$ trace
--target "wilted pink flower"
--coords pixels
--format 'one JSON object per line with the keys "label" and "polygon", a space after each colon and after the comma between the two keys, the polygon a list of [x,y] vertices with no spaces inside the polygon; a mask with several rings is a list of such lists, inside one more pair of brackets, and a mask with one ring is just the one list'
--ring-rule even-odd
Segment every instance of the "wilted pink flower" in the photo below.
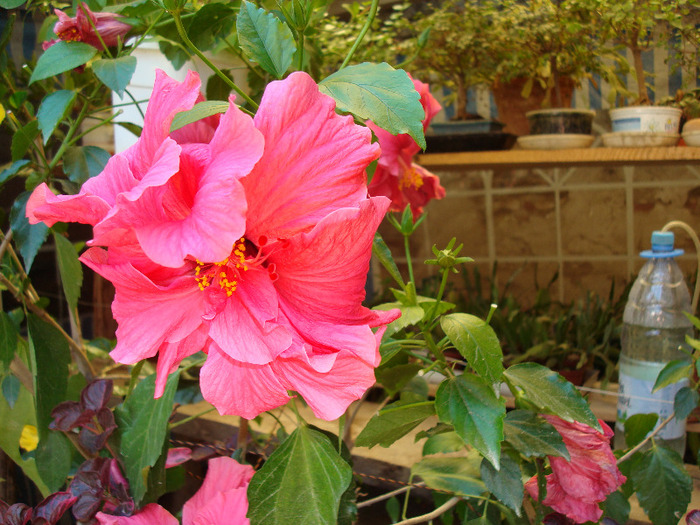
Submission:
{"label": "wilted pink flower", "polygon": [[218,457],[209,460],[207,473],[201,487],[185,504],[182,511],[183,525],[205,524],[210,525],[247,525],[251,522],[245,517],[248,509],[247,491],[248,485],[254,473],[254,469],[249,465],[243,465],[229,457]]}
{"label": "wilted pink flower", "polygon": [[100,525],[179,525],[178,520],[162,507],[154,502],[143,507],[142,509],[130,516],[118,516],[106,514],[102,512],[98,512],[95,517]]}
{"label": "wilted pink flower", "polygon": [[103,173],[85,183],[77,196],[54,196],[45,184],[36,189],[26,206],[30,222],[80,221],[95,225],[92,244],[109,247],[88,249],[81,260],[115,285],[114,317],[118,322],[117,345],[111,356],[117,361],[130,364],[158,354],[157,396],[162,393],[167,376],[185,357],[203,349],[209,354],[199,379],[204,396],[222,412],[251,418],[288,401],[288,390],[300,393],[320,418],[335,419],[374,382],[374,368],[379,362],[378,346],[385,324],[399,316],[399,311],[373,312],[362,306],[373,235],[389,204],[387,198],[367,198],[364,171],[379,152],[367,129],[336,113],[333,99],[321,94],[309,75],[298,73],[268,86],[254,121],[232,106],[214,130],[200,125],[200,142],[193,142],[193,132],[168,135],[173,113],[191,106],[198,97],[199,84],[190,76],[182,85],[160,75],[149,105],[141,138],[130,150],[111,159]]}
{"label": "wilted pink flower", "polygon": [[174,467],[184,463],[188,461],[192,458],[192,450],[187,447],[177,447],[168,449],[167,456],[165,466],[166,469]]}
{"label": "wilted pink flower", "polygon": [[[544,415],[545,419],[554,426],[561,435],[570,456],[570,462],[561,457],[549,457],[552,473],[546,476],[547,482],[547,493],[543,503],[558,512],[565,515],[577,523],[596,522],[600,519],[603,513],[598,504],[627,480],[620,472],[610,446],[610,440],[614,434],[605,422],[599,420],[603,433],[589,426],[576,422],[568,422],[556,416]],[[533,498],[538,499],[537,477],[533,477],[524,486]]]}
{"label": "wilted pink flower", "polygon": [[104,48],[102,41],[108,47],[117,45],[120,39],[131,29],[130,25],[120,21],[121,15],[113,13],[93,13],[84,3],[79,3],[76,16],[71,17],[56,8],[55,13],[58,17],[58,21],[54,27],[54,31],[60,40],[84,42],[100,50]]}
{"label": "wilted pink flower", "polygon": [[[376,135],[382,150],[381,156],[369,186],[369,191],[372,196],[382,195],[388,197],[391,201],[390,211],[402,211],[409,203],[414,216],[421,215],[424,206],[431,200],[443,198],[446,192],[439,182],[439,178],[414,162],[413,158],[420,151],[420,147],[410,135],[406,134],[393,135],[370,121],[368,125]],[[414,86],[421,96],[421,103],[426,113],[422,123],[425,131],[434,115],[442,108],[430,92],[428,85],[413,78]]]}

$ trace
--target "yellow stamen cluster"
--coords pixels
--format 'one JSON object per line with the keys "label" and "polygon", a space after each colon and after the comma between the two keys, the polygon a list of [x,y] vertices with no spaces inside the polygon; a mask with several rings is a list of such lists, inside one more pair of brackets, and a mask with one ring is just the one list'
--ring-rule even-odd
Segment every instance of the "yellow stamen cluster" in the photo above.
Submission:
{"label": "yellow stamen cluster", "polygon": [[423,181],[419,173],[414,168],[410,167],[400,175],[399,180],[399,189],[402,190],[409,188],[419,189],[423,185]]}
{"label": "yellow stamen cluster", "polygon": [[221,289],[225,291],[226,295],[230,297],[236,289],[239,281],[225,269],[229,266],[229,262],[232,262],[234,267],[238,270],[248,271],[248,267],[246,263],[245,252],[245,239],[241,238],[234,245],[232,253],[235,257],[233,260],[229,257],[220,262],[210,264],[196,260],[195,275],[195,279],[200,290],[208,288],[216,278]]}

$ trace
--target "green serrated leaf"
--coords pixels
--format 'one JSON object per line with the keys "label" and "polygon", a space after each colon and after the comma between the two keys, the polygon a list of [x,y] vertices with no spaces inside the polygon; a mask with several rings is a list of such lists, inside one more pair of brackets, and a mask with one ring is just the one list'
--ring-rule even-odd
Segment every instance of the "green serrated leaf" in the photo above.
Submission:
{"label": "green serrated leaf", "polygon": [[55,492],[64,487],[66,480],[71,468],[72,445],[64,434],[54,431],[50,431],[45,438],[40,440],[36,452],[36,462],[39,473],[51,492]]}
{"label": "green serrated leaf", "polygon": [[652,392],[653,393],[667,386],[689,378],[693,370],[693,364],[687,360],[674,360],[666,364],[657,377]]}
{"label": "green serrated leaf", "polygon": [[5,9],[13,9],[21,6],[25,4],[27,0],[0,0],[0,7],[4,8]]}
{"label": "green serrated leaf", "polygon": [[30,78],[30,84],[36,81],[52,77],[85,64],[95,56],[98,52],[96,48],[88,44],[80,42],[70,42],[60,41],[47,49],[39,58]]}
{"label": "green serrated leaf", "polygon": [[231,34],[235,21],[235,12],[232,6],[225,4],[216,2],[203,5],[199,7],[191,21],[188,32],[192,43],[200,50],[207,50],[212,48],[220,36]]}
{"label": "green serrated leaf", "polygon": [[18,378],[11,374],[4,377],[1,387],[3,396],[8,405],[10,409],[13,409],[19,397],[21,384]]}
{"label": "green serrated leaf", "polygon": [[695,390],[689,387],[682,387],[676,394],[674,398],[674,410],[678,419],[684,419],[688,417],[695,408],[697,408],[700,402],[700,394]]}
{"label": "green serrated leaf", "polygon": [[13,163],[19,160],[26,154],[33,142],[39,134],[39,124],[37,120],[32,120],[24,126],[16,131],[12,137],[11,148],[11,156]]}
{"label": "green serrated leaf", "polygon": [[54,233],[54,239],[59,270],[64,293],[69,306],[72,310],[76,311],[83,280],[83,275],[81,263],[78,259],[78,253],[73,244],[67,238],[60,234]]}
{"label": "green serrated leaf", "polygon": [[374,255],[395,281],[399,284],[403,286],[403,279],[396,265],[390,250],[379,233],[375,233],[372,249]]}
{"label": "green serrated leaf", "polygon": [[486,488],[480,477],[480,466],[481,459],[476,453],[468,457],[428,457],[413,465],[411,469],[412,475],[420,477],[431,489],[443,490],[464,496],[478,496],[485,492]]}
{"label": "green serrated leaf", "polygon": [[624,435],[626,443],[628,447],[633,447],[640,443],[655,427],[659,418],[657,414],[648,413],[650,414],[635,414],[627,418],[624,422]]}
{"label": "green serrated leaf", "polygon": [[155,375],[150,376],[138,383],[136,387],[124,403],[114,410],[121,438],[121,454],[126,476],[129,481],[132,496],[138,506],[146,492],[148,472],[155,464],[161,454],[164,441],[167,436],[167,426],[173,407],[173,401],[179,378],[179,371],[169,375],[163,396],[154,400],[155,386]]}
{"label": "green serrated leaf", "polygon": [[355,442],[356,446],[372,447],[378,444],[384,447],[388,447],[415,428],[427,418],[435,414],[434,403],[429,401],[414,402],[410,400],[401,400],[387,406],[371,419],[360,433]]}
{"label": "green serrated leaf", "polygon": [[378,368],[375,371],[375,375],[378,382],[392,395],[398,392],[406,386],[418,373],[424,366],[417,363],[408,363]]}
{"label": "green serrated leaf", "polygon": [[648,451],[643,453],[642,458],[633,467],[631,473],[632,482],[640,504],[654,525],[677,525],[685,512],[690,501],[693,487],[693,482],[683,463],[681,456],[675,451],[659,446],[654,446]]}
{"label": "green serrated leaf", "polygon": [[372,309],[385,311],[393,309],[400,309],[401,313],[401,316],[387,326],[385,334],[390,336],[409,326],[415,325],[421,321],[425,314],[424,309],[419,306],[407,306],[397,302],[390,303],[385,303],[376,306]]}
{"label": "green serrated leaf", "polygon": [[370,119],[378,126],[393,134],[409,134],[421,148],[425,149],[425,140],[422,122],[425,116],[420,100],[420,96],[405,71],[395,69],[385,63],[364,63],[347,67],[327,77],[319,83],[320,90],[335,99],[339,110],[351,113],[363,119]]}
{"label": "green serrated leaf", "polygon": [[569,460],[570,456],[561,436],[554,426],[540,416],[532,412],[525,410],[516,409],[507,413],[504,422],[504,432],[506,440],[519,452],[526,457],[559,456]]}
{"label": "green serrated leaf", "polygon": [[102,59],[96,61],[92,63],[92,68],[95,74],[103,84],[122,97],[126,88],[130,82],[136,69],[137,61],[136,57],[128,55],[123,57]]}
{"label": "green serrated leaf", "polygon": [[473,315],[462,313],[453,313],[441,318],[440,323],[443,330],[453,344],[478,375],[491,384],[500,383],[504,370],[502,362],[503,355],[499,340],[494,331],[485,321]]}
{"label": "green serrated leaf", "polygon": [[8,167],[4,169],[0,173],[0,184],[4,183],[19,172],[21,168],[25,166],[31,162],[27,159],[23,159],[14,162]]}
{"label": "green serrated leaf", "polygon": [[10,216],[10,222],[13,233],[13,239],[19,250],[24,262],[26,272],[30,271],[33,262],[36,255],[48,236],[49,229],[42,223],[30,225],[26,217],[26,204],[31,192],[24,192],[18,196],[12,206]]}
{"label": "green serrated leaf", "polygon": [[229,103],[220,101],[204,101],[195,105],[192,109],[180,112],[176,114],[172,121],[170,128],[171,133],[189,124],[216,114],[225,113],[229,108]]}
{"label": "green serrated leaf", "polygon": [[18,332],[13,322],[6,312],[0,310],[0,364],[4,370],[8,369],[11,362],[14,357],[18,344]]}
{"label": "green serrated leaf", "polygon": [[514,395],[523,397],[543,412],[554,414],[568,421],[577,421],[602,431],[600,424],[587,403],[576,387],[555,372],[537,363],[521,363],[510,367],[504,372],[504,376],[511,390],[515,389]]}
{"label": "green serrated leaf", "polygon": [[501,456],[501,464],[499,470],[495,469],[491,463],[485,459],[481,462],[481,477],[487,488],[493,494],[503,503],[514,511],[517,516],[521,516],[524,493],[524,488],[520,466],[510,455],[506,454]]}
{"label": "green serrated leaf", "polygon": [[32,367],[31,368],[34,373],[34,386],[36,407],[37,427],[40,441],[45,440],[49,432],[48,426],[52,419],[51,412],[55,406],[66,400],[66,395],[71,358],[68,342],[57,328],[33,315],[29,315],[27,326]]}
{"label": "green serrated leaf", "polygon": [[296,48],[293,35],[289,27],[272,14],[244,0],[241,5],[236,24],[240,47],[249,59],[257,63],[266,71],[278,79],[282,78],[291,65]]}
{"label": "green serrated leaf", "polygon": [[59,123],[63,120],[70,111],[77,96],[76,91],[66,90],[60,90],[51,93],[43,99],[37,113],[38,125],[43,137],[43,143],[46,144]]}
{"label": "green serrated leaf", "polygon": [[423,447],[422,454],[424,456],[435,454],[441,454],[455,452],[464,449],[465,443],[455,431],[436,434],[428,437]]}
{"label": "green serrated leaf", "polygon": [[96,146],[87,145],[89,146],[76,146],[68,149],[64,157],[64,164],[63,169],[71,181],[81,185],[90,178],[95,176],[103,171],[111,155],[105,150]]}
{"label": "green serrated leaf", "polygon": [[629,499],[620,491],[618,490],[611,493],[601,505],[605,516],[610,518],[617,523],[628,523],[630,511],[631,509]]}
{"label": "green serrated leaf", "polygon": [[292,523],[311,525],[324,525],[336,522],[340,499],[352,480],[352,469],[340,456],[327,437],[318,432],[303,426],[298,429],[274,451],[262,467],[253,477],[248,488],[249,511],[247,515],[251,522],[260,525],[282,525]]}
{"label": "green serrated leaf", "polygon": [[492,388],[478,377],[471,375],[463,375],[443,381],[437,391],[435,401],[436,410],[440,421],[452,424],[460,437],[468,444],[476,448],[497,469],[499,468],[501,444],[503,440],[503,422],[506,411],[504,398],[497,397]]}

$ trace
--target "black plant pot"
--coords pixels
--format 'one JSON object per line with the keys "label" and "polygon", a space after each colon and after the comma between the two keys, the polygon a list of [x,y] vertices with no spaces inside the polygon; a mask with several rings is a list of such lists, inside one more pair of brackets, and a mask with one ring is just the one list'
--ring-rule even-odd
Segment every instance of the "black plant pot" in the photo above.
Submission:
{"label": "black plant pot", "polygon": [[526,114],[530,127],[530,135],[557,134],[573,134],[590,135],[592,131],[592,122],[595,115],[594,111],[590,110],[559,108],[548,109],[531,111]]}

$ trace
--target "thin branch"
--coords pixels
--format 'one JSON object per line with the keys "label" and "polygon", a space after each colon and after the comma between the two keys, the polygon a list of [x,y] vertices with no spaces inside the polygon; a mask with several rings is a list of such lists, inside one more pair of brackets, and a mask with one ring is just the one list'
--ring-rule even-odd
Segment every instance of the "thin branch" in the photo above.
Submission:
{"label": "thin branch", "polygon": [[372,0],[369,13],[366,21],[349,52],[339,69],[339,70],[344,68],[348,65],[363,39],[370,28],[376,16],[379,4],[379,0]]}
{"label": "thin branch", "polygon": [[408,485],[382,495],[357,503],[357,509],[367,507],[395,496],[403,493],[411,489],[416,486],[421,486],[425,484],[421,482],[416,484],[412,486]]}
{"label": "thin branch", "polygon": [[459,502],[461,498],[457,497],[453,497],[444,504],[433,511],[429,513],[424,515],[411,518],[396,523],[393,525],[412,525],[426,522],[434,519],[440,516],[455,506]]}
{"label": "thin branch", "polygon": [[616,463],[619,464],[626,460],[634,454],[641,449],[667,425],[671,420],[675,418],[675,411],[658,426],[643,440],[638,444],[618,459]]}

